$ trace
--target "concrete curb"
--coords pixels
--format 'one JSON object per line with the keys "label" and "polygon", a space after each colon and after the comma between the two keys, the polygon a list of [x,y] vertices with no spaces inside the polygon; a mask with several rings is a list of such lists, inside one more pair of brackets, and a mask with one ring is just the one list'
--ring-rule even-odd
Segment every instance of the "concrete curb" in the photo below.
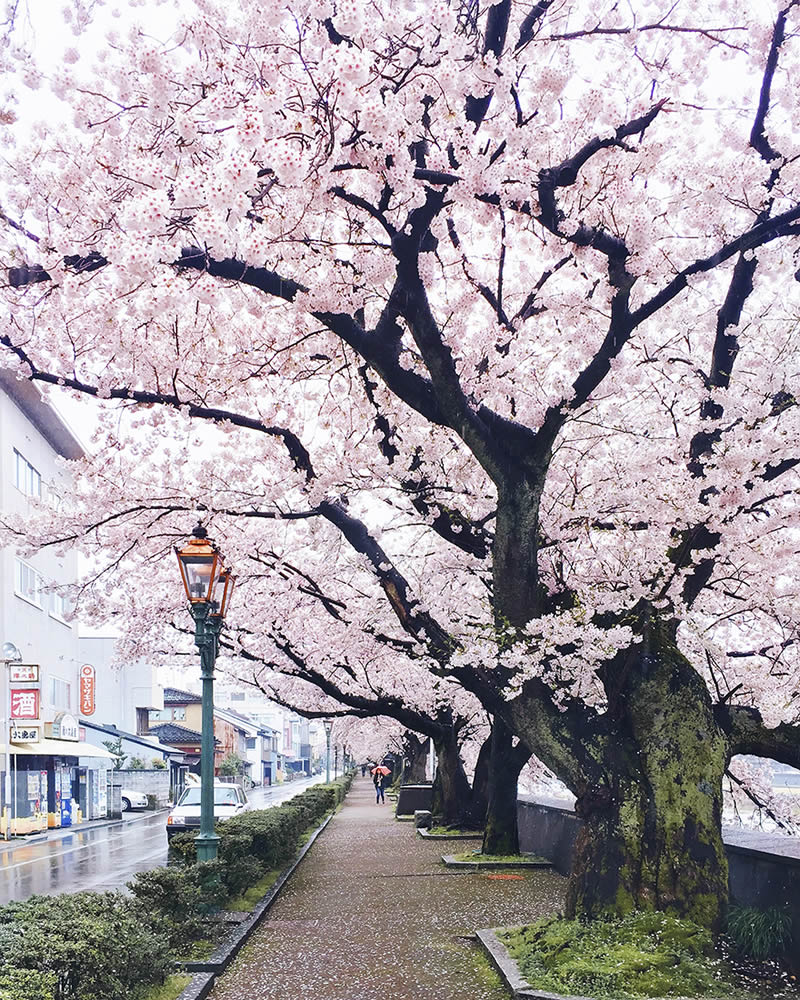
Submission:
{"label": "concrete curb", "polygon": [[552,862],[543,859],[533,858],[510,862],[492,861],[483,861],[479,859],[472,861],[456,860],[455,855],[443,855],[442,860],[447,867],[475,870],[520,869],[541,869],[554,867]]}
{"label": "concrete curb", "polygon": [[546,991],[540,991],[533,988],[521,975],[518,964],[510,955],[497,936],[497,931],[513,929],[511,928],[480,929],[475,936],[485,951],[515,1000],[588,1000],[588,998],[571,996],[564,996]]}
{"label": "concrete curb", "polygon": [[395,814],[395,820],[399,822],[406,822],[413,823],[415,818],[413,814]]}
{"label": "concrete curb", "polygon": [[236,930],[206,960],[178,962],[178,969],[194,974],[192,981],[180,995],[179,1000],[203,1000],[210,993],[216,977],[226,969],[268,912],[287,880],[294,872],[317,838],[321,834],[335,814],[331,813],[311,835],[301,850],[291,863],[283,870],[275,883],[256,906],[251,914],[247,915],[239,922]]}
{"label": "concrete curb", "polygon": [[178,1000],[204,1000],[210,993],[214,984],[215,976],[210,973],[198,973],[192,976],[192,980],[179,995]]}

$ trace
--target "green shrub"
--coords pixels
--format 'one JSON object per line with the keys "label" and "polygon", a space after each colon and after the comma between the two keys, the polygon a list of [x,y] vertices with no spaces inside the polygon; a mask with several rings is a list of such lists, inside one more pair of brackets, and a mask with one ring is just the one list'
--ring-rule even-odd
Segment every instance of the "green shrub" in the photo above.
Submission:
{"label": "green shrub", "polygon": [[236,777],[242,773],[244,765],[243,759],[234,751],[230,751],[222,760],[219,765],[218,770],[220,775],[230,777]]}
{"label": "green shrub", "polygon": [[151,871],[138,873],[128,886],[137,903],[141,919],[154,927],[158,926],[173,950],[178,950],[189,942],[209,936],[211,927],[208,915],[204,910],[202,893],[197,879],[196,866],[169,866]]}
{"label": "green shrub", "polygon": [[726,931],[734,951],[738,956],[761,961],[778,958],[785,954],[792,939],[792,918],[788,910],[773,906],[762,911],[753,907],[731,906],[728,914]]}
{"label": "green shrub", "polygon": [[120,996],[134,1000],[150,985],[164,980],[171,968],[171,958],[166,941],[143,922],[129,899],[120,893],[81,892],[50,897],[35,896],[24,902],[12,903],[0,908],[0,972],[13,968],[54,974],[56,978],[55,996],[60,1000],[119,1000]]}
{"label": "green shrub", "polygon": [[197,864],[193,832],[175,836],[170,843],[181,863],[139,874],[128,885],[133,898],[117,893],[80,893],[36,898],[0,907],[0,1000],[137,1000],[154,984],[163,983],[172,966],[170,947],[179,952],[192,942],[211,935],[213,925],[210,916],[270,871],[280,869],[296,854],[301,835],[341,801],[350,785],[352,777],[324,786],[315,786],[283,806],[243,814],[218,825],[220,840],[218,860]]}
{"label": "green shrub", "polygon": [[0,1000],[54,1000],[58,978],[55,973],[33,970],[10,968],[5,968],[0,971]]}

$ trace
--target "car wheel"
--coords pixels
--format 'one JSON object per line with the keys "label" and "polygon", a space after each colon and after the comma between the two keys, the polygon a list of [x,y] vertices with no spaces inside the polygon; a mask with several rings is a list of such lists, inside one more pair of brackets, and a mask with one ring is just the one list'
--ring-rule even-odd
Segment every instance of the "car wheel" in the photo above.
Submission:
{"label": "car wheel", "polygon": [[129,811],[131,808],[131,804],[128,798],[123,797],[121,801],[122,803],[122,811]]}

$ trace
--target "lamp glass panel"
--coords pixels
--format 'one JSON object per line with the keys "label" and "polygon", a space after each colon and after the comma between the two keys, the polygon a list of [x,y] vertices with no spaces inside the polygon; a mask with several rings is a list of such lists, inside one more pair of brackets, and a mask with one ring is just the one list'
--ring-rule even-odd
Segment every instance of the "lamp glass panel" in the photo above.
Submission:
{"label": "lamp glass panel", "polygon": [[228,571],[223,571],[219,576],[219,584],[222,588],[221,598],[218,610],[213,610],[211,614],[217,614],[221,617],[224,618],[228,610],[235,581],[235,577]]}
{"label": "lamp glass panel", "polygon": [[216,581],[218,577],[214,570],[217,559],[216,555],[201,556],[181,556],[181,562],[184,569],[186,583],[190,600],[195,601],[213,600]]}

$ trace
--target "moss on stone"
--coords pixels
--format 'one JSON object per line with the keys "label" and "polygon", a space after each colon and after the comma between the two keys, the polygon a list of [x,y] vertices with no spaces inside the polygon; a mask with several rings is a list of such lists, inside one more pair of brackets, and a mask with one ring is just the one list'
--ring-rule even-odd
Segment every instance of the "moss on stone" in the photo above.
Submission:
{"label": "moss on stone", "polygon": [[545,859],[529,853],[525,854],[504,855],[484,854],[480,851],[467,851],[452,855],[454,861],[461,862],[466,862],[500,864],[518,864],[526,862],[541,864],[551,864]]}
{"label": "moss on stone", "polygon": [[581,995],[606,1000],[642,1000],[646,998],[692,997],[698,1000],[725,997],[729,1000],[743,1000],[753,995],[742,991],[730,977],[728,967],[714,953],[712,937],[709,931],[693,922],[657,912],[637,912],[624,918],[584,922],[554,918],[500,933],[499,937],[518,964],[523,975],[534,989],[549,990],[565,995]]}

